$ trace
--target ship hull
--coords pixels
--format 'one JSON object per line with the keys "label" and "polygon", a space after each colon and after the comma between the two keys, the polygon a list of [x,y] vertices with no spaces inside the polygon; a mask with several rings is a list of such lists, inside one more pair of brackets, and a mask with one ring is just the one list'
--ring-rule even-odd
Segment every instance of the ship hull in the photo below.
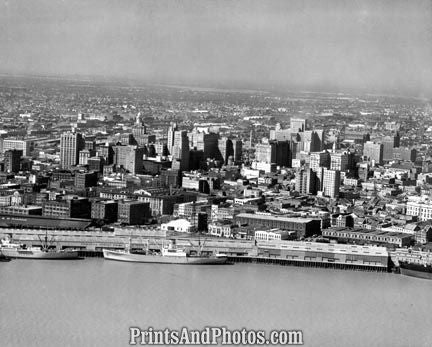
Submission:
{"label": "ship hull", "polygon": [[117,261],[130,262],[144,263],[167,264],[192,265],[219,265],[228,264],[227,257],[178,257],[172,256],[168,257],[160,255],[154,255],[134,254],[126,253],[119,251],[103,250],[104,259]]}
{"label": "ship hull", "polygon": [[8,257],[7,257],[0,253],[0,262],[8,262],[12,259]]}
{"label": "ship hull", "polygon": [[8,249],[2,249],[1,251],[3,255],[9,258],[30,259],[38,259],[57,260],[79,259],[78,251],[67,251],[53,252],[49,252],[30,250]]}
{"label": "ship hull", "polygon": [[417,265],[410,265],[400,264],[400,271],[402,275],[432,280],[432,272],[431,272],[429,267],[425,267]]}

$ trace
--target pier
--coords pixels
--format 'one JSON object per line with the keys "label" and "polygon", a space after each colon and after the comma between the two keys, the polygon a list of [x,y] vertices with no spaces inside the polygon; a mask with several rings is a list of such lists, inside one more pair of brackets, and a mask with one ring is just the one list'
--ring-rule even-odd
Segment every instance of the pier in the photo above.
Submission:
{"label": "pier", "polygon": [[288,259],[278,258],[251,256],[230,256],[228,258],[230,262],[239,263],[271,264],[273,265],[288,266],[304,267],[319,268],[326,268],[346,270],[362,271],[377,272],[389,272],[388,267],[382,266],[361,265],[351,264],[333,263],[329,262],[309,261],[292,260]]}
{"label": "pier", "polygon": [[[53,247],[60,249],[74,248],[79,250],[79,255],[84,258],[99,258],[103,257],[102,249],[123,249],[130,243],[132,249],[142,249],[144,245],[148,245],[150,249],[159,249],[166,240],[175,240],[177,247],[181,248],[192,254],[201,248],[206,253],[221,253],[226,254],[230,261],[236,263],[248,263],[275,264],[285,266],[290,266],[383,272],[389,271],[391,262],[387,249],[383,247],[318,243],[298,241],[255,242],[251,240],[204,237],[191,234],[179,235],[160,235],[154,231],[139,230],[135,229],[133,235],[125,230],[116,230],[116,232],[107,232],[95,230],[72,231],[64,230],[57,230],[49,231],[49,236],[53,238]],[[0,229],[0,237],[8,236],[15,242],[37,247],[41,245],[41,239],[47,231],[38,229],[12,229]]]}

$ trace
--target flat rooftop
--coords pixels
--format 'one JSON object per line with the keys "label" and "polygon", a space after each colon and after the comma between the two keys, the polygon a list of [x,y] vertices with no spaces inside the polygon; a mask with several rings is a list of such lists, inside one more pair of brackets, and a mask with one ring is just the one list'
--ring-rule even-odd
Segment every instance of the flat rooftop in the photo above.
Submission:
{"label": "flat rooftop", "polygon": [[293,217],[283,217],[275,215],[265,215],[257,214],[241,213],[236,216],[237,217],[250,218],[258,220],[275,220],[284,222],[303,223],[305,224],[313,221],[316,219],[297,217],[299,218]]}

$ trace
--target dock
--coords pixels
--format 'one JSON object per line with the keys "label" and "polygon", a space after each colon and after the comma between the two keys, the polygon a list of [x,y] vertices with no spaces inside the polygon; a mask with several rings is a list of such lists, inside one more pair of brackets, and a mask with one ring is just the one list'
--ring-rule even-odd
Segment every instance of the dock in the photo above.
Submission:
{"label": "dock", "polygon": [[[240,239],[231,239],[178,234],[174,236],[157,233],[153,230],[148,231],[144,229],[140,231],[135,230],[132,238],[126,230],[111,231],[87,230],[80,231],[72,230],[50,230],[49,235],[54,239],[53,246],[59,249],[75,248],[79,250],[79,255],[86,258],[95,257],[103,257],[102,249],[124,249],[130,242],[132,249],[142,249],[144,245],[158,250],[167,239],[175,239],[177,246],[192,253],[204,246],[205,252],[226,254],[231,262],[238,263],[249,263],[272,264],[291,266],[384,272],[388,272],[390,268],[389,253],[385,247],[321,243],[300,241],[261,241],[256,243],[252,240]],[[46,230],[34,229],[0,229],[0,237],[8,236],[15,242],[35,247],[40,246],[40,240],[45,234]]]}

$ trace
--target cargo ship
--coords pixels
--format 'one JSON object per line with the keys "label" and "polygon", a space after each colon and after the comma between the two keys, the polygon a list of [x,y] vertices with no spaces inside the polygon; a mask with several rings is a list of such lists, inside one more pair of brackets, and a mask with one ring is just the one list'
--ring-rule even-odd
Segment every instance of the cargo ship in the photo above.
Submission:
{"label": "cargo ship", "polygon": [[400,273],[403,275],[420,278],[427,279],[432,279],[432,260],[429,252],[416,251],[411,249],[406,250],[399,250],[397,253],[397,261],[399,265]]}
{"label": "cargo ship", "polygon": [[41,240],[42,246],[40,247],[27,247],[21,244],[12,243],[8,240],[1,240],[0,247],[0,252],[7,258],[39,259],[55,260],[59,260],[78,259],[79,257],[78,251],[74,250],[58,250],[50,248],[47,233],[45,239]]}
{"label": "cargo ship", "polygon": [[123,250],[115,250],[103,249],[104,259],[128,262],[150,263],[169,264],[198,265],[218,265],[229,264],[227,256],[224,254],[216,254],[204,255],[201,248],[199,252],[195,255],[188,254],[185,250],[177,248],[172,242],[162,245],[160,251],[150,250],[149,251],[148,246],[140,252],[132,252],[130,244]]}
{"label": "cargo ship", "polygon": [[421,278],[426,279],[432,279],[432,265],[430,264],[418,264],[401,261],[399,262],[400,270],[401,274],[404,275]]}

